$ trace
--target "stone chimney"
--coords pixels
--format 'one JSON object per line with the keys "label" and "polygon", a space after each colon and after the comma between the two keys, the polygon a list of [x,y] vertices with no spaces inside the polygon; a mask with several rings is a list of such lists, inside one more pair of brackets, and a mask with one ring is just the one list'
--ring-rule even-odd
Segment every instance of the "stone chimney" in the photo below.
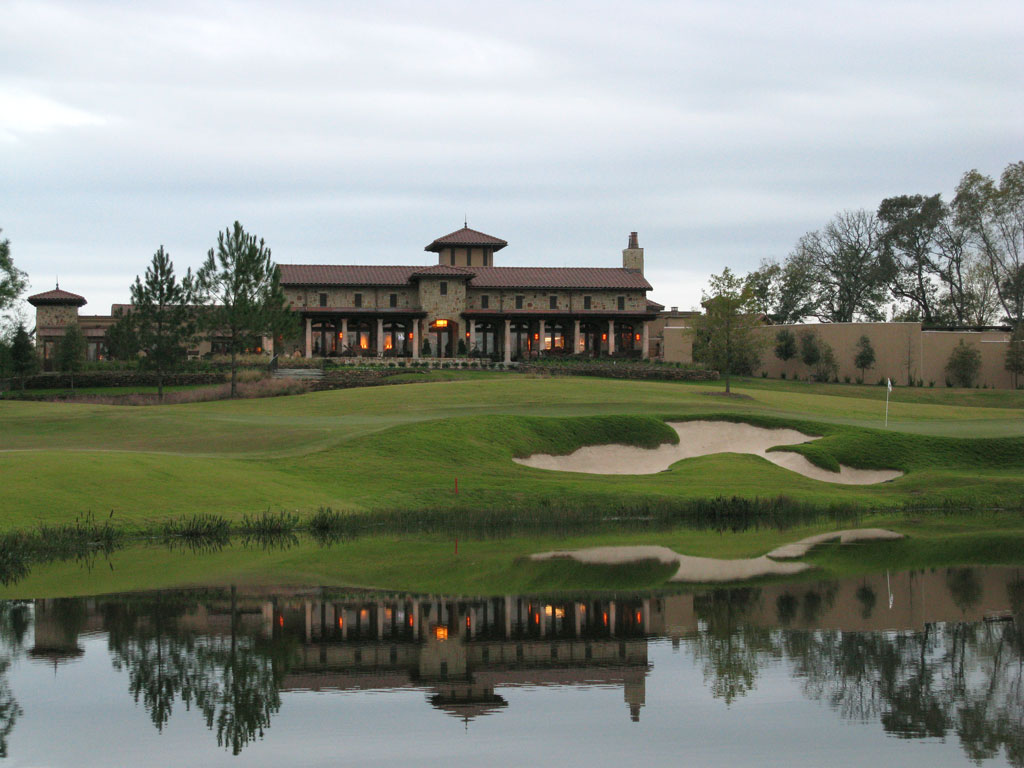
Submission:
{"label": "stone chimney", "polygon": [[644,270],[644,257],[643,248],[639,247],[637,231],[630,233],[627,249],[623,249],[623,268],[626,269],[636,271],[643,274]]}

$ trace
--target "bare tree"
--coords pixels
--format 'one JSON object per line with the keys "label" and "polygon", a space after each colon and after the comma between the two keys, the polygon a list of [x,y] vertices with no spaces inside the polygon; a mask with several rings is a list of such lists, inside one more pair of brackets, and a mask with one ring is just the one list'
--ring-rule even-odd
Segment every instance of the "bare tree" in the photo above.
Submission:
{"label": "bare tree", "polygon": [[883,319],[882,308],[886,299],[886,272],[880,260],[880,226],[873,213],[861,209],[837,213],[823,229],[806,233],[799,241],[790,259],[798,261],[813,279],[815,296],[814,312],[818,319],[827,322],[851,322],[858,319]]}

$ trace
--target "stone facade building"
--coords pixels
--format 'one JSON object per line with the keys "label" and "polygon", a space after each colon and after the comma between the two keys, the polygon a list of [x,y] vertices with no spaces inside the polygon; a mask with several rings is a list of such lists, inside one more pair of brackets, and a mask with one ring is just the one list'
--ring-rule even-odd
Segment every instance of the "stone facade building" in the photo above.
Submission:
{"label": "stone facade building", "polygon": [[563,268],[494,266],[495,254],[507,246],[506,241],[465,227],[432,241],[424,250],[437,254],[436,264],[417,266],[321,265],[279,264],[282,285],[293,310],[302,316],[304,332],[299,338],[281,340],[284,348],[275,350],[283,355],[442,357],[470,354],[511,362],[547,353],[649,357],[651,325],[664,307],[645,298],[651,287],[643,275],[643,250],[634,231],[622,256],[621,268]]}

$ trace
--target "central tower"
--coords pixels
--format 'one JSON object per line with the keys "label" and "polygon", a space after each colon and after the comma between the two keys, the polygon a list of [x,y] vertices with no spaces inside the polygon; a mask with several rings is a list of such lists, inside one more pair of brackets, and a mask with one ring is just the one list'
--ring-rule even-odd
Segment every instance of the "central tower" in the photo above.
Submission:
{"label": "central tower", "polygon": [[469,228],[465,226],[459,230],[438,238],[425,247],[426,251],[438,253],[438,265],[464,267],[493,267],[493,254],[507,245],[506,241]]}

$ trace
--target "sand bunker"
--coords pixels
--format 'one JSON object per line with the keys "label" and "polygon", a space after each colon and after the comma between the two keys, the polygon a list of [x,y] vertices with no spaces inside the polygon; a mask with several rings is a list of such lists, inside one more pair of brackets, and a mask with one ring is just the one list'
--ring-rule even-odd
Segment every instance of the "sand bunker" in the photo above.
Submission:
{"label": "sand bunker", "polygon": [[757,455],[779,466],[810,478],[832,483],[865,485],[885,482],[901,476],[901,472],[893,470],[863,470],[840,465],[840,472],[833,472],[816,466],[800,454],[789,452],[767,452],[770,447],[806,443],[819,438],[790,429],[766,429],[748,424],[719,421],[690,421],[670,423],[680,437],[678,445],[667,444],[651,449],[620,445],[587,446],[565,456],[542,454],[513,459],[518,463],[539,469],[598,474],[653,474],[665,470],[680,460],[716,453],[740,453]]}
{"label": "sand bunker", "polygon": [[681,555],[666,547],[653,545],[615,546],[545,552],[531,555],[531,560],[540,561],[563,558],[594,565],[621,565],[653,560],[667,565],[678,564],[678,570],[669,581],[703,583],[741,581],[764,576],[791,575],[809,570],[812,566],[798,562],[777,562],[775,558],[788,559],[802,556],[815,546],[829,541],[838,540],[843,544],[866,541],[900,539],[904,535],[883,529],[853,529],[817,535],[785,545],[761,557],[742,559],[721,559]]}

